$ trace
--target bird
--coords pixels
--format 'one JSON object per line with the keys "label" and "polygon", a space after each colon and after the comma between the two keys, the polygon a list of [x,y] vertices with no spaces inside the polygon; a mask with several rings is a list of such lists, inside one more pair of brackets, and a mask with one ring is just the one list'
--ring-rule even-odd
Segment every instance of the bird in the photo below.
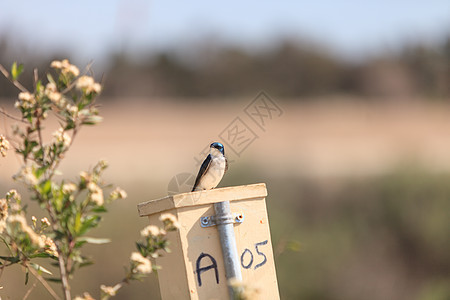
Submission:
{"label": "bird", "polygon": [[209,190],[215,188],[219,183],[223,177],[228,168],[228,163],[224,151],[224,146],[219,142],[213,142],[210,146],[210,152],[206,158],[203,162],[201,166],[191,192],[205,190]]}

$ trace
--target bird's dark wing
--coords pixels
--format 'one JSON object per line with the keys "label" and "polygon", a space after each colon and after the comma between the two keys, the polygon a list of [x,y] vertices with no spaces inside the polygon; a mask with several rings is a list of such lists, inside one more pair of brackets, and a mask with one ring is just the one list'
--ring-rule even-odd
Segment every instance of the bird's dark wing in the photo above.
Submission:
{"label": "bird's dark wing", "polygon": [[228,169],[228,161],[226,157],[225,158],[225,166],[224,175],[227,171]]}
{"label": "bird's dark wing", "polygon": [[208,170],[211,164],[211,155],[209,154],[203,162],[201,166],[196,179],[193,187],[192,192],[195,191],[195,190],[199,183],[201,178]]}

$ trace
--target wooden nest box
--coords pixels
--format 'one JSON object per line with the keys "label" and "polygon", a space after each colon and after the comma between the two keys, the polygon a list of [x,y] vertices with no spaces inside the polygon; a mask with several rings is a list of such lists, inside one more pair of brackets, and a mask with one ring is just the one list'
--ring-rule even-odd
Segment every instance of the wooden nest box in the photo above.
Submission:
{"label": "wooden nest box", "polygon": [[170,213],[176,216],[181,226],[179,230],[168,234],[170,252],[156,259],[156,263],[163,268],[158,271],[158,276],[162,300],[174,299],[229,299],[229,294],[220,239],[216,226],[214,203],[229,201],[232,215],[238,260],[242,274],[242,283],[250,289],[256,289],[260,299],[279,299],[279,295],[265,198],[268,194],[265,183],[255,184],[222,188],[196,192],[184,193],[142,203],[138,205],[139,215],[148,217],[150,224],[160,225],[159,216],[164,213]]}

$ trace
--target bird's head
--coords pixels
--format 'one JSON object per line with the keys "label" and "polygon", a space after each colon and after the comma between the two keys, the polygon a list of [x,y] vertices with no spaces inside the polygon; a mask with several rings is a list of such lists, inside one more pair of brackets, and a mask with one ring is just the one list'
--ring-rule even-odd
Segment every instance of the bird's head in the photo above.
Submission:
{"label": "bird's head", "polygon": [[215,142],[210,145],[210,150],[211,154],[215,154],[218,150],[223,156],[224,154],[224,146],[219,142]]}

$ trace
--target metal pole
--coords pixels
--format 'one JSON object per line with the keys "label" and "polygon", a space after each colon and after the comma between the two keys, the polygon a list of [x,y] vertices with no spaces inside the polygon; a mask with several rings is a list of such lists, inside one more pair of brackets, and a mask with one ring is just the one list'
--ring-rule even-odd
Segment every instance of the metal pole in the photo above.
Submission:
{"label": "metal pole", "polygon": [[[224,202],[214,203],[215,214],[215,218],[219,234],[225,267],[226,275],[227,280],[234,278],[242,282],[242,276],[237,252],[237,248],[234,231],[234,219],[230,207],[230,201],[222,201]],[[234,294],[233,290],[227,282],[229,289],[230,299],[234,299]]]}

